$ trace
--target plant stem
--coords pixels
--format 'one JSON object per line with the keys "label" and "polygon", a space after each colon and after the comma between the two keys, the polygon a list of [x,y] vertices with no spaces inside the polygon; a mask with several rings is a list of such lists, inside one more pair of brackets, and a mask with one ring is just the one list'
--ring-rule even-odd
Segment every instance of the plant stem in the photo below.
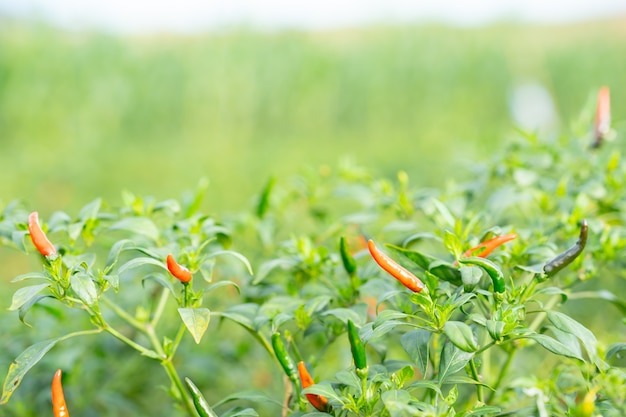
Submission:
{"label": "plant stem", "polygon": [[492,398],[496,393],[504,379],[511,365],[517,349],[513,348],[508,354],[506,361],[500,371],[497,379],[493,387],[493,390],[488,397],[487,402],[491,402]]}
{"label": "plant stem", "polygon": [[151,327],[156,328],[159,321],[165,308],[170,293],[168,289],[164,288],[162,291],[156,310],[150,323]]}
{"label": "plant stem", "polygon": [[472,375],[472,376],[479,384],[476,385],[477,400],[482,403],[484,403],[483,387],[480,383],[479,375],[477,369],[474,359],[471,359],[469,362],[470,371]]}
{"label": "plant stem", "polygon": [[144,324],[140,322],[133,317],[129,314],[123,309],[115,303],[106,297],[102,295],[101,299],[113,312],[125,321],[136,329],[142,332],[145,332],[145,328]]}
{"label": "plant stem", "polygon": [[139,344],[127,337],[108,325],[105,322],[102,329],[108,332],[121,341],[132,347],[138,351],[143,355],[155,359],[162,359],[162,357],[154,351],[147,348]]}
{"label": "plant stem", "polygon": [[169,378],[175,386],[179,392],[182,404],[188,412],[189,416],[193,417],[197,417],[198,415],[196,411],[191,398],[184,386],[180,378],[177,373],[175,368],[170,359],[168,359],[161,362]]}

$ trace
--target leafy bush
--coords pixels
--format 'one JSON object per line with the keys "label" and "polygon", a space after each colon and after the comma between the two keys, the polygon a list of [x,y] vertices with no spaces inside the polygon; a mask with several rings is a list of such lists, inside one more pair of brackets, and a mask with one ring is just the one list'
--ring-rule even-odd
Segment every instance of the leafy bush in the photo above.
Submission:
{"label": "leafy bush", "polygon": [[[28,346],[9,368],[0,402],[6,404],[27,373],[48,351],[64,349],[68,339],[81,337],[108,334],[163,368],[167,377],[152,386],[170,382],[167,389],[179,415],[251,416],[261,413],[289,416],[477,416],[481,415],[624,416],[626,375],[621,357],[626,345],[615,330],[626,313],[620,253],[626,243],[623,189],[626,176],[616,132],[608,130],[608,110],[599,110],[592,139],[586,129],[577,137],[561,137],[550,142],[531,134],[522,134],[488,164],[478,166],[467,182],[430,190],[412,186],[407,174],[400,172],[395,179],[375,178],[365,169],[351,165],[307,171],[291,180],[269,179],[253,210],[220,219],[198,212],[206,184],[181,200],[158,201],[127,194],[118,208],[96,198],[74,216],[61,212],[51,213],[40,232],[33,216],[17,201],[3,208],[0,226],[1,243],[31,253],[31,240],[42,255],[43,269],[22,274],[13,281],[37,282],[17,289],[10,307],[25,324],[32,309],[38,322],[47,316],[66,332]],[[284,374],[282,392],[250,391],[253,381],[265,372]],[[214,400],[211,411],[193,381],[202,386],[234,385],[232,392]],[[137,407],[129,397],[113,399],[101,414]],[[218,349],[228,323],[246,331],[232,338],[229,349]],[[119,346],[92,355],[81,352],[87,362],[119,354]],[[89,374],[73,375],[68,391],[78,390]],[[214,379],[204,371],[208,365],[215,366]],[[388,274],[412,285],[409,291]],[[195,351],[191,339],[207,349]],[[139,375],[126,383],[145,383]],[[208,329],[216,319],[224,327]],[[187,283],[186,267],[194,277]]]}

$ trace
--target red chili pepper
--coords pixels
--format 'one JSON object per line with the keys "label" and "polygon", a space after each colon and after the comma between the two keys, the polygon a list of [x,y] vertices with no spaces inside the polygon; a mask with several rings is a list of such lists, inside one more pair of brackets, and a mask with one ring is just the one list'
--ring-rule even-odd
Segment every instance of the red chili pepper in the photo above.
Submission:
{"label": "red chili pepper", "polygon": [[475,256],[485,258],[494,250],[498,247],[505,243],[515,239],[519,236],[516,234],[508,234],[504,235],[497,236],[482,243],[466,251],[461,257],[466,257]]}
{"label": "red chili pepper", "polygon": [[[323,396],[315,394],[305,394],[310,404],[318,410],[322,412],[329,412],[329,406],[327,398]],[[303,389],[305,389],[313,385],[314,385],[314,381],[307,369],[303,361],[298,362],[298,369]]]}
{"label": "red chili pepper", "polygon": [[168,254],[166,261],[167,261],[167,267],[170,273],[176,278],[184,284],[186,284],[190,282],[192,278],[191,272],[185,267],[180,265],[176,262],[171,254]]}
{"label": "red chili pepper", "polygon": [[368,248],[372,256],[378,265],[384,270],[390,274],[399,281],[407,288],[415,292],[421,292],[425,286],[416,276],[394,261],[387,255],[381,251],[376,247],[374,242],[370,239],[368,242]]}
{"label": "red chili pepper", "polygon": [[594,123],[594,141],[592,146],[596,148],[599,147],[610,131],[611,120],[610,101],[610,91],[608,87],[604,86],[599,89],[598,94],[596,112]]}
{"label": "red chili pepper", "polygon": [[54,417],[69,417],[69,412],[67,408],[63,390],[62,385],[62,373],[61,368],[55,372],[52,382],[51,390],[52,394],[52,401]]}
{"label": "red chili pepper", "polygon": [[47,256],[55,255],[57,253],[55,248],[53,244],[49,241],[46,235],[41,228],[39,224],[38,216],[38,212],[34,212],[29,215],[28,220],[28,227],[31,239],[35,247],[42,255]]}

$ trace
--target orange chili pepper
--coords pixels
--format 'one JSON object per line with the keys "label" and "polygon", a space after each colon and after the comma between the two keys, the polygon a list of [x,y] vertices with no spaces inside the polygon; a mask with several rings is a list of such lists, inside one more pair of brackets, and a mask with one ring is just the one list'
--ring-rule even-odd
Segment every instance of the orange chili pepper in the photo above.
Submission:
{"label": "orange chili pepper", "polygon": [[176,278],[184,284],[186,284],[190,282],[192,278],[192,273],[185,267],[180,265],[176,262],[171,254],[168,254],[166,261],[167,263],[167,267],[170,273]]}
{"label": "orange chili pepper", "polygon": [[465,252],[462,256],[464,257],[475,256],[485,258],[494,250],[498,247],[505,243],[515,239],[519,236],[516,234],[507,234],[503,235],[497,236],[482,243],[472,248]]}
{"label": "orange chili pepper", "polygon": [[599,89],[598,95],[596,111],[594,123],[594,138],[593,147],[599,147],[610,131],[611,120],[610,101],[610,91],[608,87],[604,86]]}
{"label": "orange chili pepper", "polygon": [[399,281],[407,288],[414,292],[421,292],[425,287],[421,280],[416,277],[416,276],[394,261],[387,255],[376,247],[375,243],[370,239],[368,242],[368,248],[372,256],[378,265],[384,270],[390,274]]}
{"label": "orange chili pepper", "polygon": [[[327,398],[323,396],[315,394],[305,394],[310,404],[318,410],[322,412],[326,412],[329,411],[329,406]],[[303,361],[298,362],[298,369],[303,389],[307,388],[314,385],[314,381],[307,369]]]}
{"label": "orange chili pepper", "polygon": [[61,368],[55,372],[53,379],[51,387],[52,397],[52,401],[54,417],[69,417],[69,412],[67,408],[63,390],[62,385],[62,373]]}
{"label": "orange chili pepper", "polygon": [[41,228],[39,224],[38,216],[38,212],[34,212],[29,215],[28,220],[28,227],[31,239],[35,247],[42,255],[47,256],[55,255],[57,253],[55,248],[53,244],[49,241],[46,235]]}

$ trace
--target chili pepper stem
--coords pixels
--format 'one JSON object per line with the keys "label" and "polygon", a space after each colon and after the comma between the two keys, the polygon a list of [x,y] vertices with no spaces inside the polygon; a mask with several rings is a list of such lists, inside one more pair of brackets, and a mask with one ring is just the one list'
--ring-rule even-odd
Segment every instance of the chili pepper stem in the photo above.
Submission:
{"label": "chili pepper stem", "polygon": [[149,324],[155,329],[159,322],[168,300],[170,292],[167,288],[163,288],[157,307]]}

